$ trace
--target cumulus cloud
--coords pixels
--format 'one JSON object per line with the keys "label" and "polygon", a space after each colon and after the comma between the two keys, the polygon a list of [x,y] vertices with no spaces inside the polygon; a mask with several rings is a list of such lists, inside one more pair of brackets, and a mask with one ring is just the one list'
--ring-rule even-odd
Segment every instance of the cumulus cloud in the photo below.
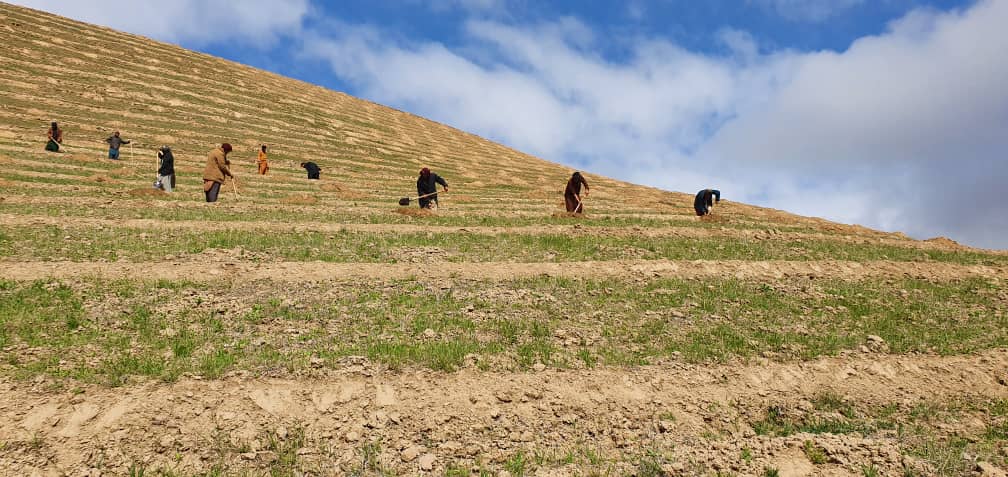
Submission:
{"label": "cumulus cloud", "polygon": [[[785,177],[845,177],[848,184],[835,191],[849,197],[860,197],[860,203],[826,209],[829,214],[886,228],[908,231],[915,235],[949,235],[987,246],[1008,246],[1008,204],[999,197],[1008,172],[1002,153],[1008,146],[1008,93],[1003,86],[1008,77],[1008,37],[1000,26],[1008,14],[1008,1],[985,1],[964,12],[940,13],[917,11],[892,24],[884,35],[860,39],[845,52],[802,55],[786,85],[779,88],[762,106],[723,126],[704,147],[703,155],[753,174],[773,163]],[[812,213],[822,208],[823,199],[814,186],[800,188],[810,193],[799,202],[801,210]]]}
{"label": "cumulus cloud", "polygon": [[507,4],[507,0],[408,0],[409,2],[423,5],[434,11],[440,11],[461,10],[472,13],[500,13],[506,11]]}
{"label": "cumulus cloud", "polygon": [[234,42],[265,48],[274,43],[281,35],[299,33],[304,19],[309,13],[310,0],[244,0],[240,2],[228,0],[74,0],[14,0],[13,3],[104,26],[168,42],[199,46],[217,43]]}
{"label": "cumulus cloud", "polygon": [[785,18],[796,21],[821,22],[836,14],[840,13],[862,4],[866,0],[749,0],[747,1],[771,10]]}
{"label": "cumulus cloud", "polygon": [[391,39],[381,30],[347,26],[314,37],[306,54],[328,60],[336,74],[353,84],[358,93],[495,139],[540,156],[628,180],[689,192],[714,184],[735,199],[892,230],[903,230],[920,237],[944,235],[982,246],[1008,247],[1008,203],[996,197],[1008,175],[1008,163],[1001,158],[1008,145],[1008,55],[1008,38],[999,27],[1008,14],[1008,0],[986,0],[962,12],[915,11],[891,25],[884,34],[861,39],[844,52],[762,52],[754,38],[742,31],[724,30],[719,36],[730,52],[717,56],[689,51],[667,40],[643,37],[626,39],[627,58],[615,62],[601,55],[592,29],[572,18],[529,26],[516,26],[494,21],[469,21],[465,26],[466,44],[452,48],[433,42],[404,42]]}

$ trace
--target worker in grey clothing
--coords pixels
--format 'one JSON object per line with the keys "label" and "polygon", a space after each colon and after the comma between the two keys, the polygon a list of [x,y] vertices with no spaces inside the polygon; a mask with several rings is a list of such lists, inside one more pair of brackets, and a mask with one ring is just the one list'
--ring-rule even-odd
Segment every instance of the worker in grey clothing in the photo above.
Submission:
{"label": "worker in grey clothing", "polygon": [[118,160],[119,158],[119,149],[122,144],[129,144],[130,141],[122,139],[119,131],[115,131],[112,136],[111,136],[105,140],[109,145],[109,153],[108,155],[109,159]]}

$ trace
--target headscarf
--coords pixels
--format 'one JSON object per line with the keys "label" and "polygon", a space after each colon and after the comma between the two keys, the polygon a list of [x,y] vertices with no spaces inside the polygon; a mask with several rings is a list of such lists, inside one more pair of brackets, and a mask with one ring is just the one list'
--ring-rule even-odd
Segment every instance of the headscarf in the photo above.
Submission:
{"label": "headscarf", "polygon": [[232,147],[231,144],[227,143],[223,143],[221,147],[225,154],[229,153],[232,151]]}

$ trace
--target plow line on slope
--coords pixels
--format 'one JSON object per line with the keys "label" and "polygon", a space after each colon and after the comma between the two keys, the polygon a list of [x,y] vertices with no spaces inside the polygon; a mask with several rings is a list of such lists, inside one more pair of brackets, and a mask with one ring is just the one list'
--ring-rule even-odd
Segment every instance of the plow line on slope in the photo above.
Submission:
{"label": "plow line on slope", "polygon": [[0,261],[0,278],[11,280],[65,279],[90,277],[108,279],[213,281],[222,279],[265,280],[277,282],[310,282],[336,280],[369,279],[373,280],[429,278],[486,280],[497,281],[536,277],[646,279],[657,278],[674,278],[687,279],[707,277],[758,280],[797,278],[856,280],[879,278],[912,278],[941,281],[972,277],[1008,278],[1008,267],[958,264],[884,261],[859,262],[834,260],[810,261],[743,261],[739,260],[709,261],[634,260],[526,263],[498,262],[440,262],[425,264],[405,263],[251,262],[236,261],[181,261],[170,264],[163,262],[82,262]]}

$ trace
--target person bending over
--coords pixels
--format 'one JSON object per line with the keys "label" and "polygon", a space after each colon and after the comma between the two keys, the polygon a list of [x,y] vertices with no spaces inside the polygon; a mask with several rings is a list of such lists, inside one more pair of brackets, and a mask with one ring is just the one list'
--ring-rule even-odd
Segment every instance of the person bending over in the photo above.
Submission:
{"label": "person bending over", "polygon": [[704,216],[709,214],[713,206],[714,202],[720,202],[720,196],[721,194],[719,190],[709,189],[703,189],[697,193],[694,203],[694,206],[697,216]]}
{"label": "person bending over", "polygon": [[564,196],[565,205],[567,213],[583,213],[583,205],[581,197],[581,187],[584,186],[584,195],[587,196],[590,189],[588,184],[580,172],[574,172],[568,182],[565,189]]}
{"label": "person bending over", "polygon": [[430,171],[430,169],[425,167],[420,172],[417,182],[417,190],[419,207],[423,209],[429,209],[438,205],[438,198],[436,186],[438,184],[442,185],[444,193],[448,191],[448,186],[445,180],[437,174]]}
{"label": "person bending over", "polygon": [[303,162],[299,165],[306,170],[308,179],[316,180],[320,179],[320,175],[321,169],[316,163],[312,162]]}

